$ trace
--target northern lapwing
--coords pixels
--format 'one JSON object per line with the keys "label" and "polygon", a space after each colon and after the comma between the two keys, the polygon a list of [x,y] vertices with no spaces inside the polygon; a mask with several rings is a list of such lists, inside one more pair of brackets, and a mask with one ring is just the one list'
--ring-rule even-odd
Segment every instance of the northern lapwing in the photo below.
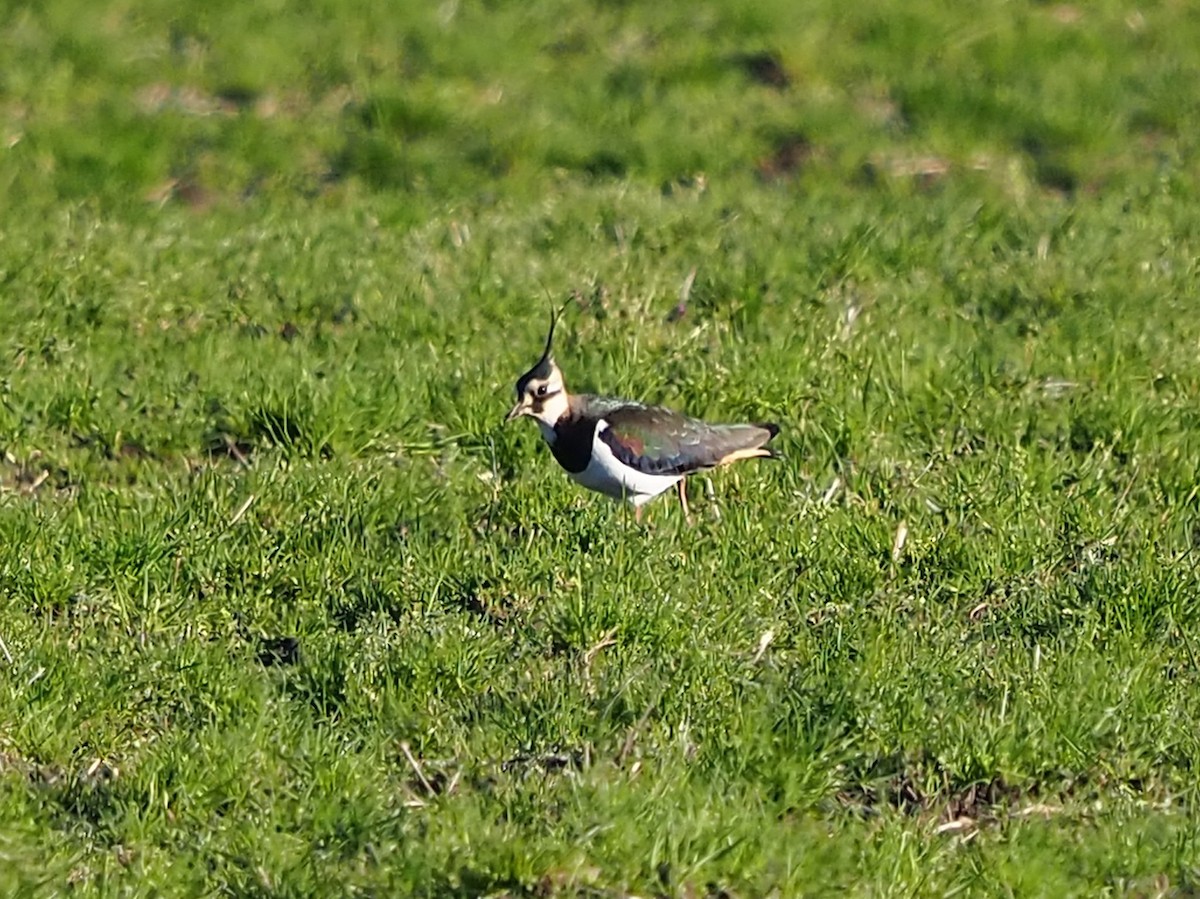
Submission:
{"label": "northern lapwing", "polygon": [[685,484],[686,476],[744,459],[776,456],[766,445],[780,430],[775,423],[735,424],[710,424],[664,408],[621,399],[568,393],[561,371],[553,359],[553,340],[557,317],[553,312],[544,351],[538,362],[515,383],[517,401],[506,417],[506,423],[526,415],[535,419],[556,460],[572,479],[586,488],[632,503],[639,523],[644,504],[675,485],[686,517],[690,521]]}

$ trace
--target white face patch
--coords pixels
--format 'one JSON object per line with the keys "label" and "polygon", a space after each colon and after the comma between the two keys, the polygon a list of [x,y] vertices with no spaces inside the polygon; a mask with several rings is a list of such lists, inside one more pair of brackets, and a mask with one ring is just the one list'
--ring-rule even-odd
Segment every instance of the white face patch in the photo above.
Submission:
{"label": "white face patch", "polygon": [[569,411],[569,400],[565,391],[560,389],[559,392],[546,396],[537,400],[529,413],[541,424],[553,428],[554,424]]}
{"label": "white face patch", "polygon": [[545,380],[533,380],[526,384],[524,394],[520,399],[528,410],[527,414],[536,419],[540,424],[552,428],[561,417],[569,411],[569,400],[560,369],[555,366]]}

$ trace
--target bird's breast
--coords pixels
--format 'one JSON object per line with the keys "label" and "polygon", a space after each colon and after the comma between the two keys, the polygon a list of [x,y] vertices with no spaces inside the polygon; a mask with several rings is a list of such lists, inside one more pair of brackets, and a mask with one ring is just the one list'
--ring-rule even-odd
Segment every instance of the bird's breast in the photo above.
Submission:
{"label": "bird's breast", "polygon": [[575,472],[568,469],[571,478],[583,486],[615,498],[624,498],[638,506],[669,488],[680,479],[680,475],[658,475],[645,473],[626,465],[617,459],[609,447],[599,436],[608,425],[601,420],[594,429],[588,461],[581,471]]}
{"label": "bird's breast", "polygon": [[592,452],[592,446],[597,422],[593,420],[563,417],[552,427],[539,421],[543,436],[559,464],[571,475],[579,474],[587,468]]}

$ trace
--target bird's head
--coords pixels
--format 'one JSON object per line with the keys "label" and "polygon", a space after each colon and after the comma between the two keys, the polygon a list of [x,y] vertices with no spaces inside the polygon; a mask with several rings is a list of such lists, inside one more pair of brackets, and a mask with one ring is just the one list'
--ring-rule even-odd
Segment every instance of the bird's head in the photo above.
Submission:
{"label": "bird's head", "polygon": [[537,363],[519,378],[515,387],[517,401],[506,417],[507,422],[523,416],[530,416],[551,427],[569,410],[569,400],[562,374],[552,355],[554,332],[558,316],[552,313],[550,327],[543,354]]}

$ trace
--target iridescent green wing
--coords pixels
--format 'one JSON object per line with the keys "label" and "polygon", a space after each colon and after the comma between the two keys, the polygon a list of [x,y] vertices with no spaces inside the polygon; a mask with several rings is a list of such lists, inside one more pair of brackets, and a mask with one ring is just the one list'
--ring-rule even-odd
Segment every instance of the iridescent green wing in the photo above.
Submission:
{"label": "iridescent green wing", "polygon": [[604,405],[609,407],[595,409],[609,426],[600,433],[600,438],[622,463],[649,474],[678,475],[714,467],[734,454],[761,448],[778,430],[774,425],[711,425],[664,408],[631,403]]}

